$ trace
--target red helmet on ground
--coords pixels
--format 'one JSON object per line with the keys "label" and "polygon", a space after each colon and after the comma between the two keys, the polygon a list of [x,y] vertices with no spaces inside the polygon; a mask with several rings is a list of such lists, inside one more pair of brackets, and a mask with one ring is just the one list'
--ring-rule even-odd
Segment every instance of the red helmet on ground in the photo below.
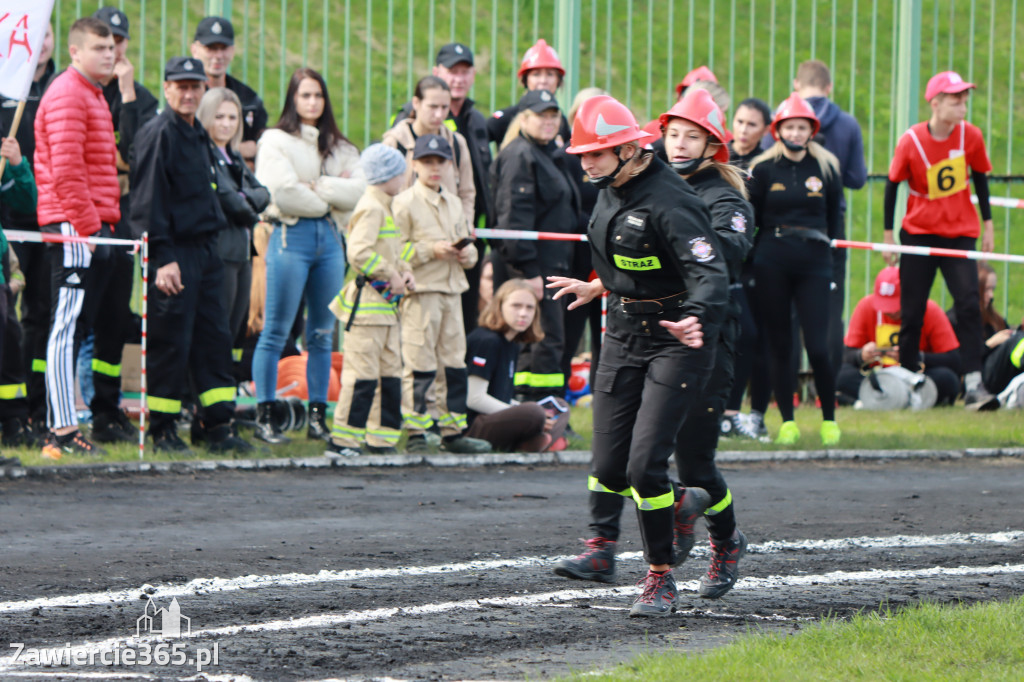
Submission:
{"label": "red helmet on ground", "polygon": [[718,80],[714,73],[706,66],[702,65],[690,71],[675,88],[677,98],[681,95],[683,90],[689,87],[699,80],[703,80],[710,81],[717,84]]}
{"label": "red helmet on ground", "polygon": [[663,130],[672,118],[679,118],[690,122],[706,130],[713,139],[721,145],[714,155],[715,160],[725,163],[729,162],[729,150],[726,144],[732,140],[732,135],[725,126],[723,113],[707,90],[699,89],[694,89],[688,91],[670,110],[658,117]]}
{"label": "red helmet on ground", "polygon": [[565,71],[556,51],[546,43],[545,39],[539,39],[536,44],[529,48],[524,55],[517,74],[517,77],[521,79],[527,71],[535,69],[548,68],[556,70],[564,77]]}
{"label": "red helmet on ground", "polygon": [[636,141],[641,145],[651,136],[641,130],[634,116],[627,107],[610,96],[601,95],[585,100],[581,105],[574,119],[570,146],[565,150],[569,153],[578,154],[609,148]]}
{"label": "red helmet on ground", "polygon": [[772,135],[775,140],[779,140],[778,127],[783,121],[798,118],[804,118],[811,121],[812,127],[811,137],[813,138],[820,130],[820,123],[812,108],[804,99],[794,92],[780,106],[770,126],[770,130]]}

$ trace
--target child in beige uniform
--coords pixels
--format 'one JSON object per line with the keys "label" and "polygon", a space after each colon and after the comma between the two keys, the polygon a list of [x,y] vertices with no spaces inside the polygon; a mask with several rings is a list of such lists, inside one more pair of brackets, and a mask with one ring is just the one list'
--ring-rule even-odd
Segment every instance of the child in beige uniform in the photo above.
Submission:
{"label": "child in beige uniform", "polygon": [[460,201],[441,185],[441,179],[452,158],[451,146],[443,137],[427,134],[416,139],[412,164],[417,180],[413,186],[397,195],[393,203],[394,220],[401,234],[402,258],[412,265],[417,288],[403,299],[400,308],[402,320],[403,389],[402,410],[409,436],[408,452],[423,452],[429,449],[424,434],[435,422],[428,408],[428,396],[441,370],[445,380],[436,382],[436,416],[442,437],[442,448],[452,453],[476,453],[490,451],[490,445],[485,441],[463,436],[467,426],[466,409],[467,374],[465,362],[466,343],[460,295],[469,288],[464,270],[474,267],[478,257]]}
{"label": "child in beige uniform", "polygon": [[357,204],[349,225],[347,257],[350,264],[359,274],[331,301],[330,310],[345,324],[344,359],[339,400],[335,411],[330,443],[325,454],[329,457],[359,455],[364,438],[366,451],[375,454],[394,454],[401,432],[401,364],[397,303],[414,285],[411,266],[400,258],[401,242],[391,214],[392,198],[401,190],[406,164],[398,150],[375,143],[362,152],[360,161],[369,185]]}

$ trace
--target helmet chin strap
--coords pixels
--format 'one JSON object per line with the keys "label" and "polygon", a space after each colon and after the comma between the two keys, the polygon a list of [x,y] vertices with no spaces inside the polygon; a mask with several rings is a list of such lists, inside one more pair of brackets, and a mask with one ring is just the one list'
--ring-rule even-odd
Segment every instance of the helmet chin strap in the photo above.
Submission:
{"label": "helmet chin strap", "polygon": [[808,144],[799,145],[783,138],[780,139],[785,148],[793,152],[797,152],[804,151],[808,149]]}
{"label": "helmet chin strap", "polygon": [[682,162],[671,162],[670,165],[677,173],[683,176],[687,176],[693,174],[706,159],[705,155],[710,143],[706,140],[704,148],[699,156]]}
{"label": "helmet chin strap", "polygon": [[[627,163],[635,157],[635,153],[634,156],[624,160],[619,157],[619,162],[615,169],[610,173],[604,176],[589,179],[590,184],[599,190],[607,188],[613,183],[620,172]],[[614,148],[617,157],[618,156],[621,146]]]}

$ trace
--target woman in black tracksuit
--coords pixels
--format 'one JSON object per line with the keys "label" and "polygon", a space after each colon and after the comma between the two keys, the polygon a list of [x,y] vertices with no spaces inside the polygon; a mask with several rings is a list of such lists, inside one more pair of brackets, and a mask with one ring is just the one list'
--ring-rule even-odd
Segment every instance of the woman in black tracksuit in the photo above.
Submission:
{"label": "woman in black tracksuit", "polygon": [[[510,230],[571,233],[576,231],[580,204],[579,194],[567,171],[564,157],[554,141],[561,121],[560,110],[553,94],[546,90],[533,90],[526,93],[517,105],[519,112],[509,129],[519,133],[499,153],[492,165],[492,186],[495,192],[496,228]],[[504,268],[495,267],[495,291],[503,281],[500,272],[510,277],[521,277],[529,283],[540,301],[540,319],[545,338],[529,347],[517,370],[516,390],[525,400],[535,401],[551,395],[561,398],[565,392],[564,354],[573,350],[564,348],[566,303],[554,300],[553,292],[544,289],[542,277],[551,275],[568,276],[572,263],[573,242],[567,241],[538,241],[515,239],[494,242],[502,257]]]}
{"label": "woman in black tracksuit", "polygon": [[[606,290],[610,291],[608,328],[594,387],[594,428],[592,468],[589,481],[592,536],[583,555],[558,562],[554,571],[563,576],[612,582],[615,578],[615,548],[625,496],[635,500],[649,570],[642,582],[643,589],[630,610],[630,616],[666,616],[676,609],[678,591],[671,572],[677,492],[668,475],[668,460],[675,446],[676,432],[665,425],[680,424],[700,397],[710,369],[727,298],[728,276],[719,241],[710,227],[709,211],[685,182],[641,144],[648,135],[641,131],[629,109],[609,96],[597,96],[584,102],[574,122],[570,152],[582,155],[582,166],[600,193],[588,231],[595,268],[600,279],[592,282],[552,277],[548,286],[576,296],[573,306],[588,302]],[[683,507],[691,496],[693,488],[682,493]]]}
{"label": "woman in black tracksuit", "polygon": [[218,252],[224,263],[224,280],[222,299],[233,340],[238,340],[242,332],[242,323],[248,317],[251,279],[252,229],[258,220],[258,215],[268,207],[270,196],[269,191],[258,181],[243,160],[238,150],[242,132],[241,105],[237,95],[226,88],[213,88],[204,95],[197,111],[197,116],[210,135],[212,157],[215,161],[215,179],[217,196],[229,223],[218,235]]}
{"label": "woman in black tracksuit", "polygon": [[811,139],[818,131],[820,124],[810,106],[795,93],[782,104],[771,125],[771,132],[777,142],[751,164],[750,201],[754,208],[758,234],[753,253],[756,304],[769,345],[773,389],[783,420],[776,443],[793,444],[799,440],[800,432],[794,420],[792,351],[794,342],[790,324],[791,305],[796,305],[822,411],[821,439],[825,446],[838,445],[840,432],[835,420],[835,374],[828,355],[826,321],[829,313],[831,277],[831,240],[842,235],[840,204],[842,189],[836,158]]}

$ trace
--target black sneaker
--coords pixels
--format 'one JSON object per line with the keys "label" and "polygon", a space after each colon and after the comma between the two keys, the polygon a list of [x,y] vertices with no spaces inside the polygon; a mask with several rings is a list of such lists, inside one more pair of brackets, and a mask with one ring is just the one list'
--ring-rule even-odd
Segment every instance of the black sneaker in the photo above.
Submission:
{"label": "black sneaker", "polygon": [[710,506],[711,500],[710,494],[702,488],[696,487],[689,487],[684,490],[684,494],[676,504],[674,520],[674,559],[671,565],[675,567],[681,565],[689,555],[695,543],[694,523],[701,517],[706,509]]}
{"label": "black sneaker", "polygon": [[252,453],[255,449],[253,445],[236,435],[232,425],[228,424],[222,424],[207,430],[206,429],[205,438],[210,452],[219,453],[225,453],[229,452],[235,455],[246,454]]}
{"label": "black sneaker", "polygon": [[747,539],[741,531],[736,530],[731,540],[721,541],[710,538],[711,552],[711,561],[707,573],[700,580],[699,594],[702,598],[715,599],[722,597],[734,586],[738,579],[738,561],[745,555],[747,548]]}
{"label": "black sneaker", "polygon": [[332,440],[327,445],[324,454],[327,458],[332,459],[348,458],[361,456],[363,453],[361,449],[342,445],[336,443]]}
{"label": "black sneaker", "polygon": [[65,435],[57,435],[51,432],[42,448],[42,453],[45,457],[56,460],[60,459],[63,454],[75,455],[100,456],[107,454],[105,450],[89,441],[78,429]]}
{"label": "black sneaker", "polygon": [[649,570],[647,575],[636,584],[642,588],[641,593],[634,602],[629,613],[630,617],[660,617],[670,615],[677,610],[678,592],[674,578],[670,570],[660,574]]}
{"label": "black sneaker", "polygon": [[17,457],[8,457],[0,455],[0,467],[14,467],[21,466],[21,460]]}
{"label": "black sneaker", "polygon": [[616,542],[600,537],[596,537],[584,541],[588,548],[581,554],[573,558],[562,559],[556,563],[554,570],[555,574],[563,577],[609,583],[615,582],[615,552]]}
{"label": "black sneaker", "polygon": [[176,428],[172,426],[170,429],[157,433],[152,433],[154,451],[174,455],[191,456],[195,454],[183,440],[179,436]]}
{"label": "black sneaker", "polygon": [[999,401],[998,397],[989,393],[984,386],[980,385],[975,389],[967,392],[964,399],[966,409],[970,411],[988,411],[997,409],[999,406]]}
{"label": "black sneaker", "polygon": [[118,410],[111,413],[98,413],[94,415],[91,432],[93,440],[103,443],[136,442],[139,434],[124,411]]}
{"label": "black sneaker", "polygon": [[393,446],[376,446],[365,444],[363,448],[366,454],[381,455],[387,455],[398,454],[397,448]]}
{"label": "black sneaker", "polygon": [[34,440],[28,426],[27,422],[23,418],[13,417],[3,421],[2,430],[2,445],[8,447],[19,447],[33,444]]}
{"label": "black sneaker", "polygon": [[437,448],[428,441],[425,435],[415,435],[408,438],[406,446],[406,452],[410,454],[430,454],[436,452]]}

